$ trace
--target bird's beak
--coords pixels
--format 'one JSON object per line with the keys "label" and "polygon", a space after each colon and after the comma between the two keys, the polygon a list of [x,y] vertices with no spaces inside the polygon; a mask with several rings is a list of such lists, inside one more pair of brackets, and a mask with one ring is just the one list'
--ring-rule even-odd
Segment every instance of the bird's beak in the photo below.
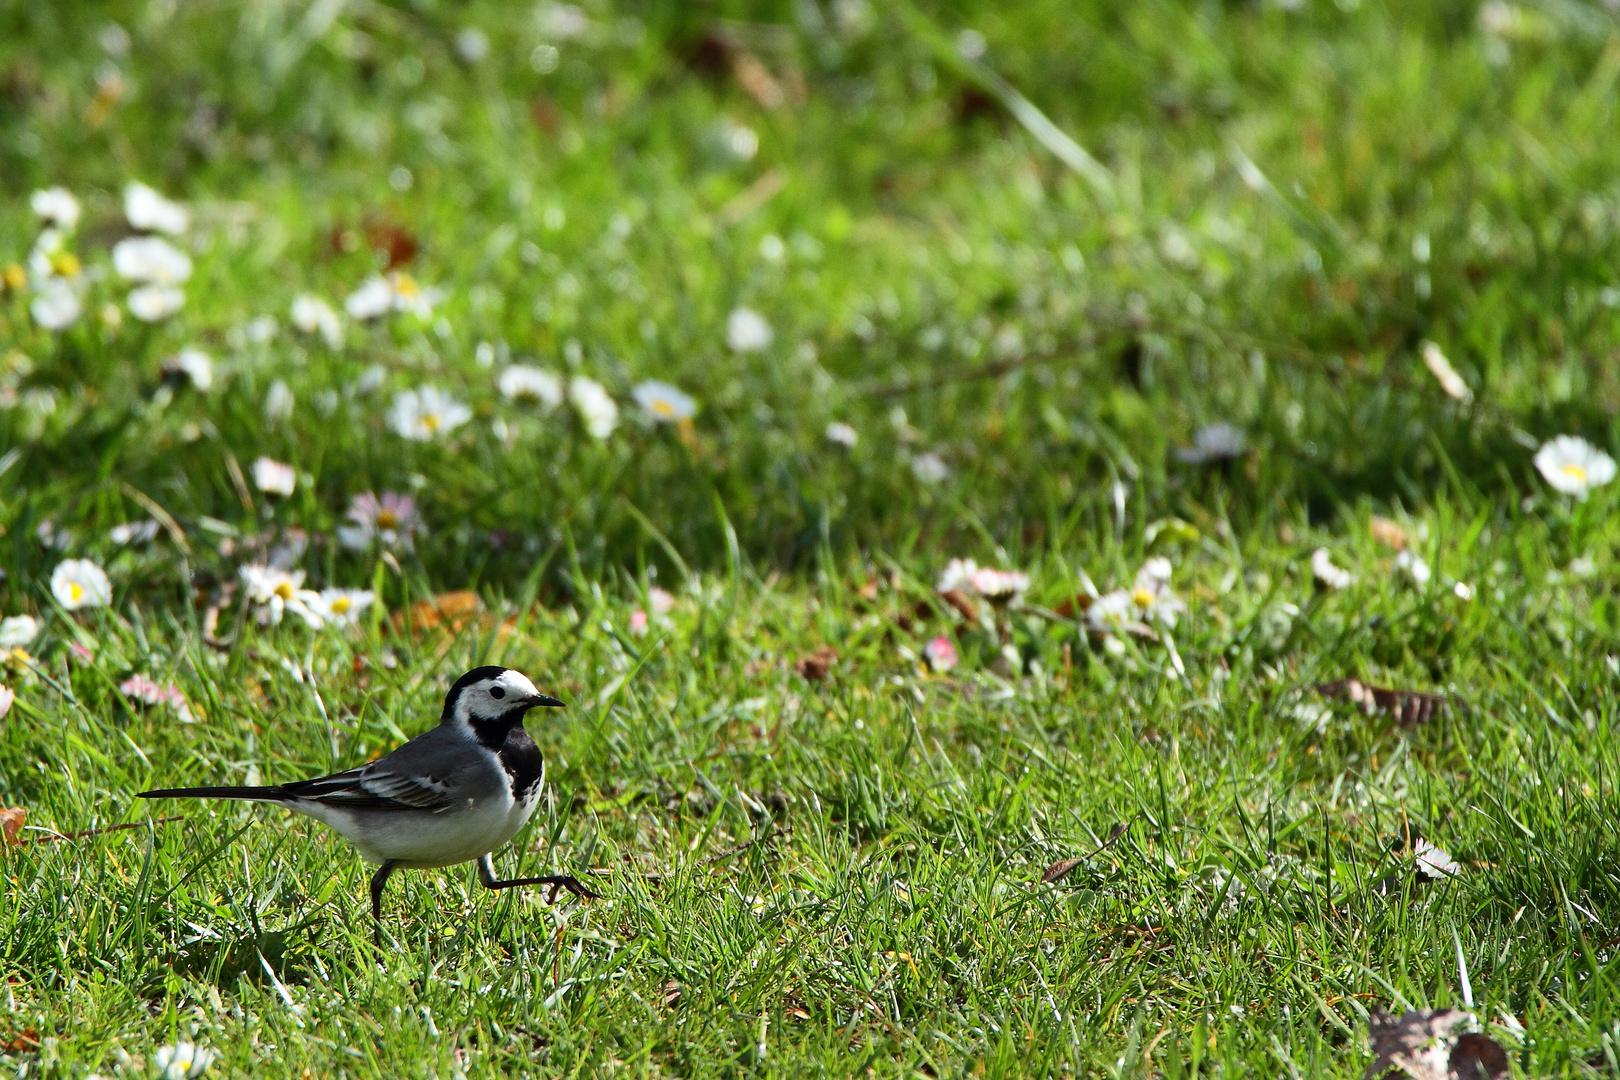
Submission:
{"label": "bird's beak", "polygon": [[530,703],[530,707],[565,708],[565,702],[544,694],[536,694]]}

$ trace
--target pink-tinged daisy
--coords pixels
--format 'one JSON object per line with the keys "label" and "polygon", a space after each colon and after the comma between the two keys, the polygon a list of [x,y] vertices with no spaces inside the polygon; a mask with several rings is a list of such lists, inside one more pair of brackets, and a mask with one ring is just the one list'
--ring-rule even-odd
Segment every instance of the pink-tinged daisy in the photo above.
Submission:
{"label": "pink-tinged daisy", "polygon": [[173,684],[159,684],[142,674],[136,674],[119,685],[119,689],[126,697],[148,706],[165,705],[171,707],[182,722],[191,723],[194,719],[184,694]]}
{"label": "pink-tinged daisy", "polygon": [[932,670],[943,673],[952,669],[957,665],[959,659],[956,647],[949,637],[942,634],[928,641],[924,647],[924,655]]}
{"label": "pink-tinged daisy", "polygon": [[339,542],[353,550],[366,550],[376,540],[388,548],[409,548],[415,535],[424,525],[412,497],[392,491],[385,491],[379,496],[367,491],[355,496],[345,514],[352,525],[338,527]]}

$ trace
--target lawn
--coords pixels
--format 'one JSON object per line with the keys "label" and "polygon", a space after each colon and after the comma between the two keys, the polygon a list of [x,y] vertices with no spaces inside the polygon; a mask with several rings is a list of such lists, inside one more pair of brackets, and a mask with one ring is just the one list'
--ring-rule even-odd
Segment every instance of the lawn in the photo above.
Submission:
{"label": "lawn", "polygon": [[[0,10],[0,900],[0,1065],[26,1076],[184,1077],[189,1046],[209,1076],[1359,1076],[1374,1059],[1368,1028],[1379,1011],[1455,1008],[1526,1077],[1620,1074],[1620,845],[1614,814],[1620,641],[1613,478],[1620,408],[1620,15],[1602,2],[1338,2],[567,4],[70,2]],[[284,782],[360,765],[432,726],[454,678],[486,662],[519,668],[569,706],[528,720],[547,762],[547,800],[495,865],[502,876],[577,874],[600,899],[482,890],[469,867],[396,874],[374,948],[363,862],[332,832],[272,806],[137,801],[148,787]]]}

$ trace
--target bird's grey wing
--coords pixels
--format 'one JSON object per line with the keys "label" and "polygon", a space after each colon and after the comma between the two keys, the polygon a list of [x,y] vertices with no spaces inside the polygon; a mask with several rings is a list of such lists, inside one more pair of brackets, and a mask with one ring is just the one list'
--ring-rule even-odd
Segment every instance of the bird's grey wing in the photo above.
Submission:
{"label": "bird's grey wing", "polygon": [[467,799],[462,790],[482,764],[471,745],[441,729],[435,729],[367,765],[319,778],[283,785],[284,792],[336,808],[440,812]]}

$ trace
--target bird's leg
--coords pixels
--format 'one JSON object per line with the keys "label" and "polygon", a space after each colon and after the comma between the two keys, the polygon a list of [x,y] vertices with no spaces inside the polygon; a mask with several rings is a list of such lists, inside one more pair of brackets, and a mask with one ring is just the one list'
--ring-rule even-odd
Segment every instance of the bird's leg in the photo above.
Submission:
{"label": "bird's leg", "polygon": [[380,928],[382,896],[386,882],[398,864],[398,860],[385,860],[373,876],[370,885],[370,891],[374,921],[374,940],[380,949]]}
{"label": "bird's leg", "polygon": [[572,876],[566,875],[548,876],[503,880],[496,880],[491,854],[486,854],[477,861],[479,882],[485,887],[494,890],[533,885],[548,885],[547,903],[554,902],[558,888],[563,888],[583,899],[600,898],[600,894],[593,891]]}

